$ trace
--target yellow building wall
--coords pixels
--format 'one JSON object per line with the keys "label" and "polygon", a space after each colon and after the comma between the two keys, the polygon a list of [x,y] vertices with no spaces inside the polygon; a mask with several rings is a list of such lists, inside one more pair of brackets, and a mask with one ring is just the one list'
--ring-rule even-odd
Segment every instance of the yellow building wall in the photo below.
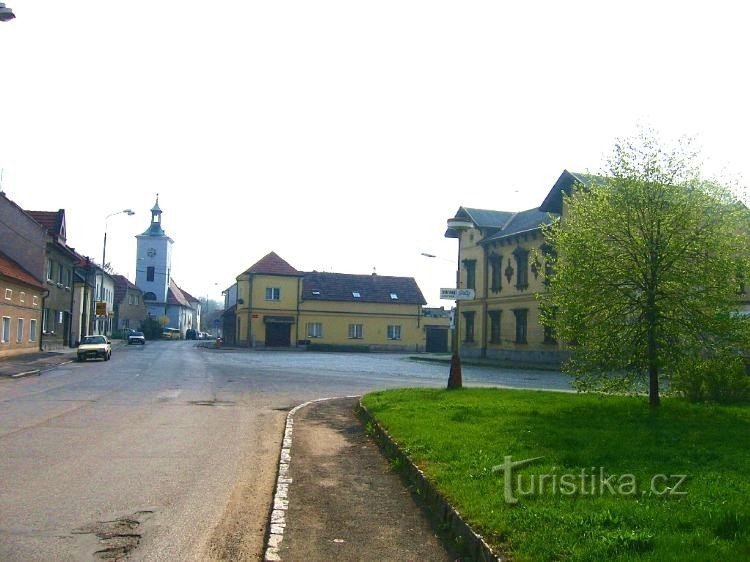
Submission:
{"label": "yellow building wall", "polygon": [[[297,305],[301,289],[301,277],[291,276],[280,276],[256,274],[249,277],[245,273],[237,278],[238,288],[237,324],[237,341],[239,345],[264,345],[266,336],[266,327],[264,321],[264,316],[290,316],[296,319],[297,313]],[[266,300],[266,289],[280,289],[279,300]],[[295,346],[297,342],[295,336],[296,331],[293,324],[291,332],[291,345]]]}
{"label": "yellow building wall", "polygon": [[[460,302],[460,335],[463,350],[469,355],[483,355],[504,350],[527,352],[559,352],[558,344],[545,342],[545,331],[540,322],[539,306],[536,295],[545,290],[543,275],[545,259],[541,250],[544,238],[540,231],[520,234],[503,241],[480,246],[481,234],[473,228],[461,234],[461,287],[465,287],[467,274],[464,261],[468,259],[476,260],[476,300]],[[529,252],[527,267],[527,288],[517,289],[518,264],[513,252],[519,247]],[[526,343],[516,343],[516,317],[513,309],[527,309],[527,334]],[[500,292],[491,291],[492,268],[489,261],[491,255],[499,256],[500,260]],[[501,311],[499,343],[491,342],[491,321],[489,313],[493,311]],[[474,342],[466,342],[466,312],[474,312]],[[512,270],[510,281],[506,275],[510,263]]]}
{"label": "yellow building wall", "polygon": [[[368,346],[372,349],[393,349],[419,351],[424,350],[426,338],[424,327],[424,320],[421,316],[421,306],[414,304],[399,304],[317,301],[302,301],[300,308],[300,332],[299,339],[307,339],[312,344]],[[308,337],[308,323],[320,323],[322,327],[322,337]],[[349,324],[362,324],[362,338],[349,338]],[[388,339],[388,325],[401,327],[400,339]]]}
{"label": "yellow building wall", "polygon": [[[301,341],[317,344],[344,346],[367,346],[371,349],[421,351],[425,349],[426,335],[420,305],[308,300],[301,302],[301,289],[302,281],[300,277],[264,275],[253,275],[249,278],[244,274],[237,278],[238,288],[238,300],[236,316],[237,342],[240,346],[264,346],[266,337],[266,325],[264,318],[269,316],[292,317],[290,346],[296,346]],[[307,327],[309,323],[320,323],[322,327],[322,337],[308,337]],[[362,338],[349,338],[349,324],[362,324]],[[280,288],[280,299],[276,301],[265,299],[267,288]],[[388,339],[388,325],[401,326],[400,339]],[[429,318],[429,325],[448,324],[448,320]]]}

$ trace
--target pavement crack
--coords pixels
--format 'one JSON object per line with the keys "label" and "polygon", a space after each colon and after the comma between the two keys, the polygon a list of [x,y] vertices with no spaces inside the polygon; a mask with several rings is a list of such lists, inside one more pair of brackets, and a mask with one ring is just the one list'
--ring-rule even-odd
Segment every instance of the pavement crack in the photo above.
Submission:
{"label": "pavement crack", "polygon": [[129,515],[112,520],[98,522],[73,530],[71,534],[91,534],[97,537],[103,548],[94,552],[94,556],[100,559],[117,560],[127,557],[139,544],[143,533],[139,531],[140,525],[154,513],[149,510],[142,510]]}

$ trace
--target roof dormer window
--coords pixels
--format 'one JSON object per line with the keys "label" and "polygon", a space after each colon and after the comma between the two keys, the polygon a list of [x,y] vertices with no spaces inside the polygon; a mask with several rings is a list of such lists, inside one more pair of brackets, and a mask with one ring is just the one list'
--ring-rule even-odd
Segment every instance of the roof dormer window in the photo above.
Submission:
{"label": "roof dormer window", "polygon": [[353,291],[352,294],[353,298],[357,299],[360,298],[361,298],[361,296],[360,292],[356,291]]}
{"label": "roof dormer window", "polygon": [[390,296],[391,300],[398,300],[398,298],[399,298],[397,293],[390,293]]}
{"label": "roof dormer window", "polygon": [[321,294],[322,293],[318,290],[313,290],[312,293],[312,295],[316,296],[320,296]]}

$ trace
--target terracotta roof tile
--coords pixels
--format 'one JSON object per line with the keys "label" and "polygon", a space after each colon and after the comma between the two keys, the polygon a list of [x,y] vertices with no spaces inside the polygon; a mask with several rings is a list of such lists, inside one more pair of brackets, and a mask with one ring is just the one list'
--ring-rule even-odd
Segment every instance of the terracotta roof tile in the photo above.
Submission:
{"label": "terracotta roof tile", "polygon": [[301,276],[302,272],[298,271],[274,252],[271,252],[253,265],[243,273],[252,274],[286,275],[291,276]]}
{"label": "terracotta roof tile", "polygon": [[10,258],[0,252],[0,274],[19,282],[38,288],[43,287],[41,283],[35,279],[33,275],[32,275]]}
{"label": "terracotta roof tile", "polygon": [[115,303],[120,303],[125,297],[128,290],[133,290],[141,292],[135,285],[124,276],[116,274],[112,276],[115,286]]}

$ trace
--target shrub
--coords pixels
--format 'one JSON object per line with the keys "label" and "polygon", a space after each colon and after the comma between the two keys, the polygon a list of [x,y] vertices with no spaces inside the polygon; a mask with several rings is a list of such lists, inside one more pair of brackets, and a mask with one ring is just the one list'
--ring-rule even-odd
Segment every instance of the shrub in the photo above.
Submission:
{"label": "shrub", "polygon": [[692,401],[710,401],[722,403],[750,401],[750,376],[747,372],[743,358],[737,355],[733,356],[723,354],[711,357],[690,358],[682,361],[676,370],[671,380],[672,390]]}

